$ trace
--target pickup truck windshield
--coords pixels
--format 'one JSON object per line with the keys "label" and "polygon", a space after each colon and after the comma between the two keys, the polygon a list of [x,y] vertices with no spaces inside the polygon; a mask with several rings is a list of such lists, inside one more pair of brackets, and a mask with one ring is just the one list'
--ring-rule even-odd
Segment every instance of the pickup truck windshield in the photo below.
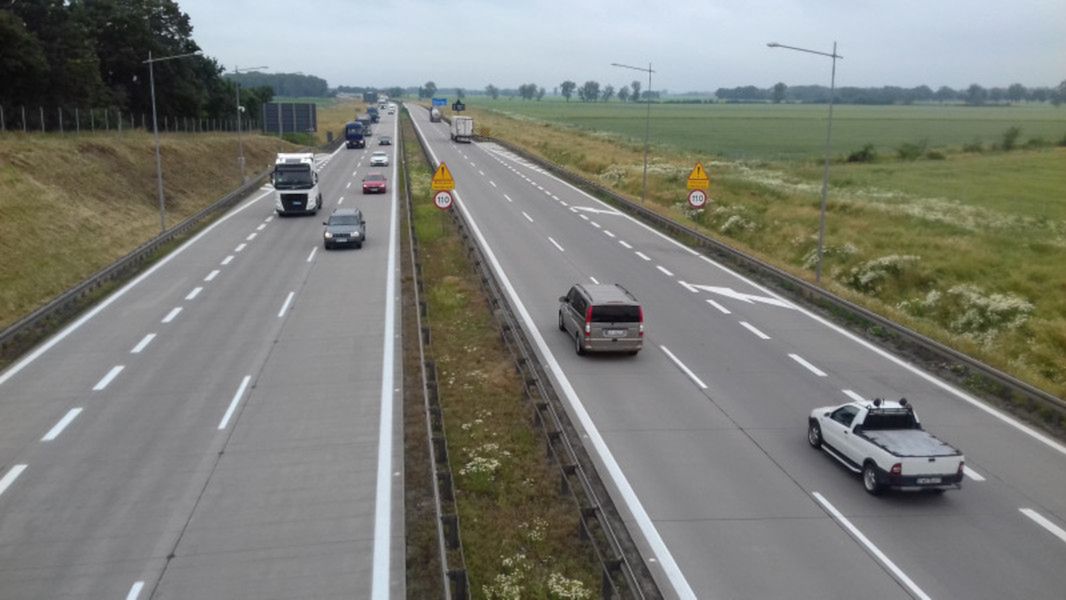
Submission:
{"label": "pickup truck windshield", "polygon": [[289,167],[280,166],[275,171],[274,185],[276,189],[294,189],[307,188],[313,186],[313,180],[310,170],[307,166]]}
{"label": "pickup truck windshield", "polygon": [[895,430],[918,429],[919,427],[913,413],[909,411],[877,412],[872,411],[866,415],[863,424],[863,429],[872,431],[883,430]]}

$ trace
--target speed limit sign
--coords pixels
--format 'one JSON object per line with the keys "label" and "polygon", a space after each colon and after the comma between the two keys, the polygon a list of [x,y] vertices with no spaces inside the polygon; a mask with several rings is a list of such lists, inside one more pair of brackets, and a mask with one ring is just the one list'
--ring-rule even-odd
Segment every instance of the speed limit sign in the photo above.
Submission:
{"label": "speed limit sign", "polygon": [[707,202],[707,195],[704,190],[694,189],[688,195],[689,204],[695,209],[703,208]]}
{"label": "speed limit sign", "polygon": [[453,200],[451,192],[446,190],[441,191],[437,191],[434,196],[434,202],[435,206],[442,210],[446,210],[451,207]]}

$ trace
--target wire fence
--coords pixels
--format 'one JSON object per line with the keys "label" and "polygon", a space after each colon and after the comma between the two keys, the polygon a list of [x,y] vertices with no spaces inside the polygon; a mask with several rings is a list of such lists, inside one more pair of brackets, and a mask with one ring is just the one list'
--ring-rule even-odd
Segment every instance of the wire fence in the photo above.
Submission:
{"label": "wire fence", "polygon": [[[0,105],[0,133],[45,133],[76,134],[104,132],[122,132],[132,130],[152,131],[152,117],[150,113],[137,113],[113,108],[91,108],[55,106]],[[168,115],[158,115],[158,128],[161,133],[208,133],[237,131],[238,120]],[[242,118],[240,124],[241,131],[256,131],[260,129],[258,119]]]}

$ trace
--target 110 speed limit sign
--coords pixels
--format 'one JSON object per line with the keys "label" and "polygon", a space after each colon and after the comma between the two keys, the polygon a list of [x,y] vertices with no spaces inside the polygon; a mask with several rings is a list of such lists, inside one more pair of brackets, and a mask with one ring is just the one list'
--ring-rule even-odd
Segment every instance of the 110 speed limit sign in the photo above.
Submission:
{"label": "110 speed limit sign", "polygon": [[695,209],[702,209],[706,204],[708,199],[705,190],[695,189],[689,192],[688,198],[689,204]]}
{"label": "110 speed limit sign", "polygon": [[437,191],[434,196],[434,203],[436,207],[442,210],[446,210],[450,208],[453,202],[453,198],[450,191]]}

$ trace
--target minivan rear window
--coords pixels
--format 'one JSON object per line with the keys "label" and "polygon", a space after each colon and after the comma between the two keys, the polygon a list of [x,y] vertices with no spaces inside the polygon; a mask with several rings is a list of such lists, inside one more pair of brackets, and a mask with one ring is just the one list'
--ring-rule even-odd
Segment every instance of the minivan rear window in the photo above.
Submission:
{"label": "minivan rear window", "polygon": [[641,319],[641,311],[639,306],[631,305],[598,305],[593,307],[591,321],[598,323],[627,322],[639,322]]}

